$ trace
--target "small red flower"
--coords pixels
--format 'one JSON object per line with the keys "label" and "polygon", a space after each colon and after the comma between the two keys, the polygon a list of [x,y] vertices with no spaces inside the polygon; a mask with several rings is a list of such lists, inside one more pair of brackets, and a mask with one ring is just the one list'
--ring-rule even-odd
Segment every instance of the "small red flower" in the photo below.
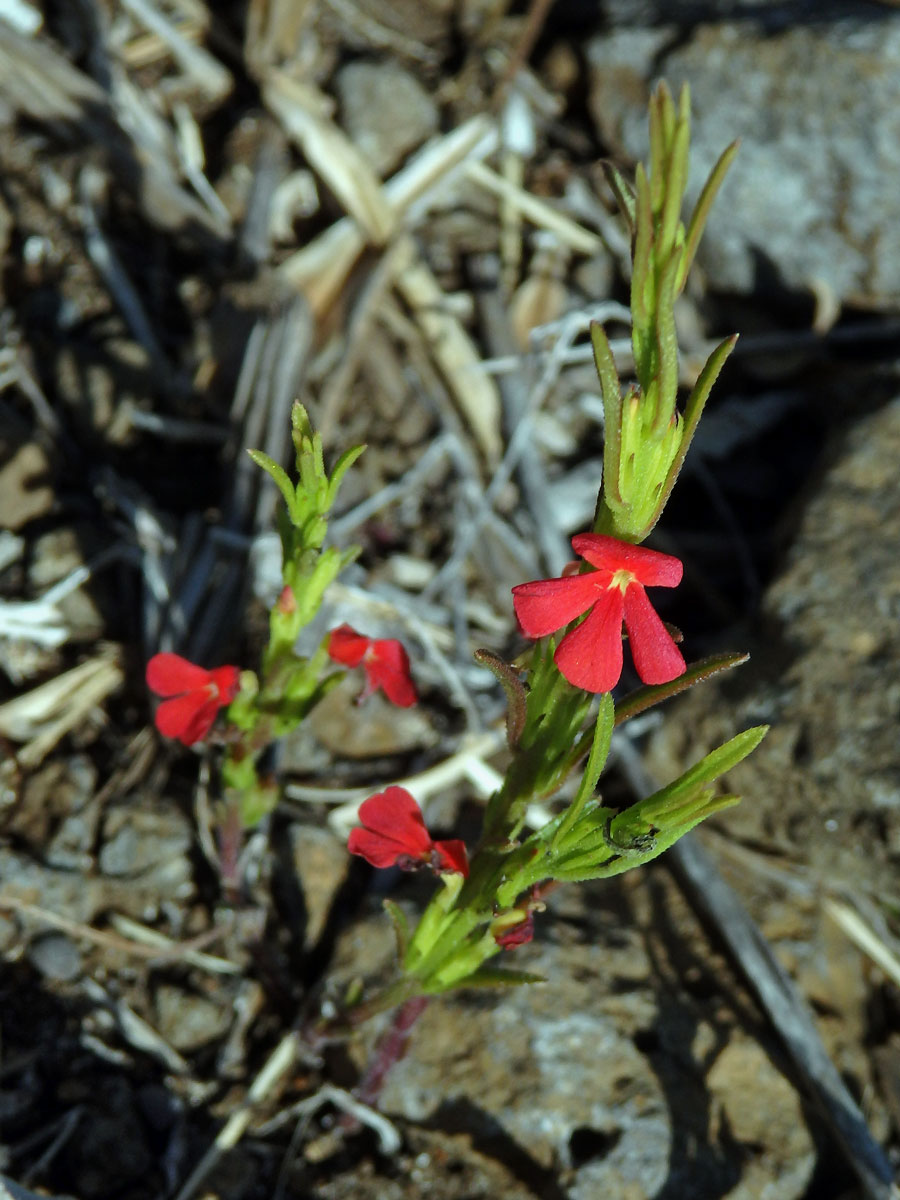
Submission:
{"label": "small red flower", "polygon": [[209,671],[173,653],[159,653],[150,658],[146,668],[146,682],[149,689],[157,695],[169,698],[159,705],[155,717],[156,727],[163,736],[179,739],[184,745],[191,745],[206,737],[220,708],[229,705],[239,690],[240,669],[236,666],[224,666]]}
{"label": "small red flower", "polygon": [[461,840],[433,841],[426,828],[419,805],[407,790],[398,786],[389,786],[384,792],[371,796],[360,806],[359,817],[363,827],[352,830],[348,840],[348,852],[364,857],[373,866],[383,868],[396,865],[403,869],[413,869],[423,862],[438,872],[455,872],[468,876],[468,864],[465,846]]}
{"label": "small red flower", "polygon": [[400,707],[411,707],[418,699],[415,686],[411,678],[409,657],[401,643],[394,639],[369,639],[345,623],[331,632],[328,643],[328,654],[333,660],[349,667],[363,666],[367,682],[366,687],[359,697],[360,702],[380,687],[391,702]]}
{"label": "small red flower", "polygon": [[563,638],[553,658],[567,681],[590,692],[610,692],[620,678],[623,662],[621,630],[624,621],[637,674],[645,684],[660,684],[676,678],[685,671],[685,660],[645,594],[645,586],[676,587],[682,578],[683,566],[678,558],[597,534],[585,533],[571,539],[574,550],[597,570],[559,579],[535,581],[513,587],[515,611],[524,634],[535,639],[556,631],[587,612],[587,618]]}

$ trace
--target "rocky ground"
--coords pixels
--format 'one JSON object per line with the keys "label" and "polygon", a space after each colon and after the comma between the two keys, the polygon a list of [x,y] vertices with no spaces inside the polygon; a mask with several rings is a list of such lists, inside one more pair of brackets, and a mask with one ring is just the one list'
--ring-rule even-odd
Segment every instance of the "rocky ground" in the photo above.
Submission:
{"label": "rocky ground", "polygon": [[[825,1200],[888,1196],[900,1153],[900,757],[897,752],[900,499],[898,97],[899,11],[889,3],[509,3],[502,0],[311,0],[305,4],[0,0],[0,740],[0,1188],[83,1200],[484,1197]],[[666,779],[739,728],[770,721],[769,737],[729,782],[745,799],[696,836],[797,990],[775,1016],[722,911],[709,913],[676,855],[617,880],[557,891],[516,963],[548,981],[510,994],[465,993],[430,1004],[372,1119],[346,1114],[379,1028],[343,1045],[311,1046],[302,1033],[341,988],[387,971],[393,942],[380,906],[386,890],[413,914],[428,892],[422,880],[371,873],[343,849],[355,802],[384,783],[412,777],[435,825],[469,836],[502,762],[502,697],[471,651],[517,652],[508,588],[559,569],[593,509],[603,443],[585,329],[591,315],[620,325],[628,248],[598,161],[611,156],[626,172],[646,152],[646,100],[657,77],[693,89],[694,194],[724,145],[743,139],[679,316],[686,384],[713,340],[742,333],[655,543],[686,561],[685,581],[664,615],[684,629],[688,657],[746,647],[751,663],[675,702],[618,745],[604,793],[627,804],[643,778]],[[287,462],[289,406],[299,395],[333,455],[358,440],[369,447],[347,482],[332,537],[364,547],[310,637],[344,620],[409,645],[422,703],[402,713],[376,697],[359,709],[349,678],[279,753],[285,801],[244,849],[238,895],[224,886],[212,828],[217,759],[158,739],[142,677],[145,660],[162,646],[206,662],[255,663],[279,568],[273,545],[275,499],[242,449],[257,445]],[[804,1070],[793,1025],[802,1007],[837,1076]],[[287,1056],[268,1087],[259,1078],[273,1053]]]}

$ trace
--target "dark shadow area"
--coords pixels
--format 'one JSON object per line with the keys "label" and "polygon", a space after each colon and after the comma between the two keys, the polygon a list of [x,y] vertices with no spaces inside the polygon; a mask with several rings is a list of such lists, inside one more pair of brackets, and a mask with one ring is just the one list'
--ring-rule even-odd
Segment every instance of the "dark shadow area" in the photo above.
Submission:
{"label": "dark shadow area", "polygon": [[424,1128],[440,1130],[447,1133],[463,1133],[469,1136],[475,1149],[480,1153],[501,1163],[539,1200],[567,1200],[568,1193],[559,1182],[558,1169],[541,1167],[491,1114],[478,1107],[477,1099],[454,1098],[441,1103],[433,1117],[422,1123]]}

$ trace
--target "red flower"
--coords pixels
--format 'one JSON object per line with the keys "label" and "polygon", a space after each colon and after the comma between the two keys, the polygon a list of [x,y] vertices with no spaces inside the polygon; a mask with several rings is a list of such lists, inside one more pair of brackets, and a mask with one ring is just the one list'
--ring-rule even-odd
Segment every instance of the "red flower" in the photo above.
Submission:
{"label": "red flower", "polygon": [[683,565],[677,558],[597,534],[585,533],[571,539],[574,550],[597,570],[564,578],[531,582],[513,587],[515,611],[524,634],[535,639],[556,631],[587,612],[587,618],[563,638],[553,657],[561,672],[570,683],[591,692],[609,692],[620,679],[623,661],[621,630],[624,620],[637,673],[645,684],[660,684],[676,678],[685,671],[685,661],[645,594],[645,586],[675,587],[682,579]]}
{"label": "red flower", "polygon": [[410,662],[406,651],[400,642],[394,639],[369,639],[345,623],[331,632],[328,643],[328,654],[333,660],[349,667],[363,666],[367,681],[366,687],[359,697],[360,701],[380,687],[391,702],[400,707],[409,707],[417,702],[417,692],[410,675]]}
{"label": "red flower", "polygon": [[184,745],[191,745],[206,737],[220,708],[228,705],[238,693],[240,672],[238,666],[224,666],[209,671],[173,653],[159,653],[150,658],[146,668],[146,684],[156,695],[171,697],[158,706],[155,717],[156,727],[164,737],[178,738]]}
{"label": "red flower", "polygon": [[363,828],[352,829],[348,841],[349,852],[363,857],[374,866],[383,868],[396,865],[403,869],[412,869],[423,862],[438,872],[455,872],[468,876],[468,862],[464,843],[460,840],[433,841],[426,828],[419,805],[405,788],[390,785],[384,792],[371,796],[360,806],[359,815]]}

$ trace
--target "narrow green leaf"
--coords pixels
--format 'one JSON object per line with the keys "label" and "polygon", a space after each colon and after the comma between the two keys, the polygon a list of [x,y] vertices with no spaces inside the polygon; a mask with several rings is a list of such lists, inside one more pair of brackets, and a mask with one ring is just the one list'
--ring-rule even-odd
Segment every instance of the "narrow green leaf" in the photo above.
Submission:
{"label": "narrow green leaf", "polygon": [[683,797],[689,796],[704,786],[712,783],[739,764],[762,740],[768,730],[769,725],[760,725],[744,731],[710,753],[672,782],[641,802],[642,816],[654,823],[657,813],[661,821],[669,807]]}
{"label": "narrow green leaf", "polygon": [[[659,119],[661,123],[663,140],[667,151],[667,156],[670,155],[672,144],[674,140],[677,121],[675,108],[671,92],[665,80],[661,80],[657,88],[658,107]],[[679,108],[683,106],[687,84],[682,87],[679,100]]]}
{"label": "narrow green leaf", "polygon": [[478,649],[473,653],[476,661],[490,671],[502,686],[507,700],[507,712],[506,725],[507,741],[510,749],[515,749],[519,742],[526,721],[527,709],[526,693],[518,671],[488,649]]}
{"label": "narrow green leaf", "polygon": [[[660,217],[656,243],[656,250],[659,264],[666,263],[675,247],[677,231],[681,218],[682,205],[688,177],[689,161],[690,127],[689,116],[681,112],[675,125],[665,187],[665,199]],[[682,102],[687,92],[683,89]]]}
{"label": "narrow green leaf", "polygon": [[613,192],[619,208],[629,227],[629,231],[632,237],[634,236],[636,221],[636,205],[634,188],[613,163],[608,160],[601,161],[601,167],[608,183]]}
{"label": "narrow green leaf", "polygon": [[592,344],[594,364],[601,386],[601,390],[606,405],[608,398],[610,403],[615,403],[621,400],[621,387],[613,355],[604,328],[597,321],[592,321],[590,325],[590,335]]}
{"label": "narrow green leaf", "polygon": [[722,341],[713,351],[707,361],[686,403],[682,426],[682,434],[679,448],[670,468],[657,505],[646,531],[648,534],[656,523],[676,482],[709,394],[724,364],[737,342],[738,335],[734,334]]}
{"label": "narrow green leaf", "polygon": [[664,684],[643,686],[625,696],[616,704],[615,725],[619,725],[661,702],[685,691],[696,684],[724,671],[748,661],[750,654],[738,652],[711,656],[688,665],[685,673],[676,679]]}
{"label": "narrow green leaf", "polygon": [[344,452],[338,459],[335,465],[327,488],[325,500],[325,511],[329,512],[335,501],[344,476],[349,468],[356,462],[366,449],[366,445],[357,445]]}
{"label": "narrow green leaf", "polygon": [[686,235],[684,254],[678,279],[676,285],[676,292],[680,293],[684,288],[687,276],[696,254],[703,231],[715,198],[727,172],[739,148],[740,143],[738,139],[725,149],[713,168],[702,190],[690,219]]}
{"label": "narrow green leaf", "polygon": [[382,902],[385,910],[391,921],[395,936],[398,960],[402,962],[405,956],[410,937],[410,930],[408,921],[404,912],[396,902],[386,898]]}
{"label": "narrow green leaf", "polygon": [[285,470],[268,455],[262,451],[248,448],[247,453],[256,464],[269,474],[278,487],[285,501],[292,522],[296,515],[296,497],[294,488]]}
{"label": "narrow green leaf", "polygon": [[601,878],[609,878],[646,864],[661,855],[683,836],[704,820],[738,803],[741,797],[729,794],[721,796],[709,796],[704,803],[692,810],[689,816],[666,836],[655,836],[646,850],[603,858],[599,855],[593,858],[589,855],[569,858],[554,869],[554,878],[567,882],[580,882]]}
{"label": "narrow green leaf", "polygon": [[674,414],[677,397],[679,364],[679,350],[674,316],[675,282],[678,266],[677,253],[672,253],[659,283],[656,332],[658,364],[658,396],[657,407],[653,420],[653,432],[660,435]]}
{"label": "narrow green leaf", "polygon": [[547,982],[546,977],[534,973],[489,966],[482,966],[473,974],[459,981],[452,986],[479,987],[506,987]]}
{"label": "narrow green leaf", "polygon": [[611,740],[614,724],[615,708],[611,693],[604,693],[600,698],[591,747],[580,785],[552,840],[551,848],[556,847],[565,839],[566,835],[573,827],[584,809],[586,803],[592,797],[609,755]]}
{"label": "narrow green leaf", "polygon": [[661,88],[651,95],[649,103],[649,141],[650,145],[649,174],[651,208],[654,214],[659,212],[664,201],[668,158],[668,146],[666,138],[665,121],[663,114],[663,98]]}
{"label": "narrow green leaf", "polygon": [[[633,333],[644,334],[654,312],[654,284],[652,262],[653,223],[648,180],[642,164],[638,164],[636,171],[636,216],[631,289],[631,307],[633,326]],[[636,365],[639,380],[643,357],[635,344]]]}

